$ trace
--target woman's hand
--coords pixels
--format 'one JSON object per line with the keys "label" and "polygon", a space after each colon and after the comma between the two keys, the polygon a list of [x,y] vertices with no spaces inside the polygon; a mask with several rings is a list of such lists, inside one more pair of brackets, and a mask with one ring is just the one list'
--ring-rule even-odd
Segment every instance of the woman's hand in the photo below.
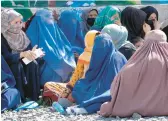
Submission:
{"label": "woman's hand", "polygon": [[37,49],[37,45],[35,45],[32,50],[25,51],[20,53],[20,58],[26,58],[31,61],[32,61],[36,59],[36,54],[33,52]]}
{"label": "woman's hand", "polygon": [[157,21],[156,20],[153,22],[154,26],[155,31],[156,30],[161,28],[161,24]]}
{"label": "woman's hand", "polygon": [[146,35],[150,30],[151,32],[151,27],[146,23],[144,23],[143,26],[143,30],[145,33]]}
{"label": "woman's hand", "polygon": [[120,26],[121,26],[121,24],[120,20],[118,20],[114,22],[116,24]]}
{"label": "woman's hand", "polygon": [[26,58],[31,61],[32,61],[36,59],[36,54],[30,50],[26,51],[20,53],[20,58]]}

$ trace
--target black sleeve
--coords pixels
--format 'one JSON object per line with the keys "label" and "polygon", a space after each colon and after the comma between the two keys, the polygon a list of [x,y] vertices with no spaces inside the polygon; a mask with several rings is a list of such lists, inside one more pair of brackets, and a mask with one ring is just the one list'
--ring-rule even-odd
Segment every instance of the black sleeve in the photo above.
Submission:
{"label": "black sleeve", "polygon": [[129,48],[123,47],[118,50],[125,56],[128,61],[132,55],[133,55],[136,50],[135,50],[131,48]]}
{"label": "black sleeve", "polygon": [[18,63],[18,62],[20,58],[20,53],[14,54],[11,52],[10,52],[8,48],[9,48],[7,43],[4,37],[1,35],[1,52],[3,56],[9,65],[14,63]]}

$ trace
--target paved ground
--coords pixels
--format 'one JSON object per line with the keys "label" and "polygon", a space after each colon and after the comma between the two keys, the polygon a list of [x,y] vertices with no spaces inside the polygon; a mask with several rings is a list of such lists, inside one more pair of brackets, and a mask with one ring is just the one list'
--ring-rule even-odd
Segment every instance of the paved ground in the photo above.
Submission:
{"label": "paved ground", "polygon": [[65,116],[58,114],[60,113],[54,112],[49,108],[41,108],[43,107],[35,109],[22,111],[17,112],[11,111],[6,112],[1,115],[1,120],[4,121],[168,121],[168,117],[154,117],[150,118],[150,117],[145,118],[141,118],[137,116],[138,117],[125,118],[121,118],[117,117],[113,118],[105,118],[100,116],[96,114],[92,115],[71,115]]}

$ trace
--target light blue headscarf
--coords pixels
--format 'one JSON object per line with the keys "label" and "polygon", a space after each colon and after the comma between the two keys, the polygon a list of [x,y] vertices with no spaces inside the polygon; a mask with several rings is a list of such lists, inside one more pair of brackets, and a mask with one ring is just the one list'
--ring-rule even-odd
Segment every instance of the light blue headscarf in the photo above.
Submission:
{"label": "light blue headscarf", "polygon": [[41,73],[41,85],[44,85],[47,81],[64,82],[68,81],[71,73],[74,69],[76,66],[73,53],[72,50],[71,44],[69,42],[66,37],[60,29],[54,19],[51,12],[45,9],[44,9],[36,12],[35,16],[31,22],[28,28],[26,33],[28,37],[31,41],[32,45],[38,45],[38,47],[42,47],[46,54],[44,57],[45,63],[42,68]]}
{"label": "light blue headscarf", "polygon": [[115,46],[118,51],[122,46],[123,46],[128,43],[129,43],[131,42],[127,41],[128,36],[128,32],[126,28],[124,26],[120,26],[115,24],[110,24],[108,25],[107,25],[103,28],[101,32],[104,33],[106,33],[110,35]]}

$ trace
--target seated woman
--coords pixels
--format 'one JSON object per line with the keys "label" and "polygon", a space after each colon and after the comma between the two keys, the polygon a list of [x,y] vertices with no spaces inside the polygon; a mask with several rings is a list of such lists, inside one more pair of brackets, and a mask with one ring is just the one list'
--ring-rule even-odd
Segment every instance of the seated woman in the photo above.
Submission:
{"label": "seated woman", "polygon": [[58,25],[65,35],[72,46],[72,50],[75,54],[76,52],[76,56],[80,55],[84,50],[84,36],[82,30],[80,26],[79,17],[77,13],[77,11],[73,10],[66,10],[62,12],[58,21]]}
{"label": "seated woman", "polygon": [[[85,78],[78,80],[73,89],[72,93],[72,97],[75,101],[78,106],[74,108],[73,107],[69,110],[67,107],[67,111],[69,114],[73,113],[94,113],[99,110],[102,103],[111,99],[109,98],[108,94],[108,90],[110,89],[111,82],[112,83],[114,78],[125,64],[127,61],[126,59],[120,52],[116,51],[111,38],[108,34],[104,33],[99,35],[95,38],[95,41],[93,49],[89,67],[85,75]],[[83,108],[81,112],[78,109],[80,108],[83,107],[85,111],[83,112]],[[99,99],[100,100],[95,99],[95,97]]]}
{"label": "seated woman", "polygon": [[[108,25],[107,25],[103,28],[101,32],[104,33],[106,33],[110,35],[112,39],[116,49],[122,53],[127,59],[128,61],[129,59],[133,54],[136,50],[135,46],[131,43],[132,42],[127,41],[128,33],[127,29],[123,26],[121,26],[114,24],[110,24]],[[127,47],[127,49],[124,48]]]}
{"label": "seated woman", "polygon": [[[91,55],[92,55],[92,49],[94,44],[94,40],[97,34],[98,36],[99,32],[94,30],[92,30],[88,32],[85,37],[85,45],[86,47],[84,51],[79,57],[77,65],[73,74],[69,82],[68,83],[64,83],[48,82],[44,85],[44,92],[43,94],[44,100],[47,105],[52,105],[50,104],[54,101],[58,101],[59,96],[60,97],[67,98],[69,99],[66,101],[70,102],[69,101],[73,103],[74,101],[71,97],[71,91],[72,91],[75,84],[78,80],[85,77],[85,74],[89,67]],[[48,103],[49,100],[51,100],[52,101]],[[55,95],[57,94],[58,96]]]}
{"label": "seated woman", "polygon": [[146,13],[139,9],[132,7],[126,7],[121,13],[121,21],[122,25],[126,27],[128,31],[128,39],[130,42],[137,37],[139,37],[144,38],[145,34],[151,30],[150,26],[145,22],[147,14],[146,16]]}
{"label": "seated woman", "polygon": [[96,19],[94,24],[91,28],[92,30],[96,30],[101,31],[104,27],[106,25],[110,24],[114,24],[121,25],[120,18],[120,13],[119,9],[115,7],[108,6],[104,8],[99,14]]}
{"label": "seated woman", "polygon": [[21,103],[20,93],[19,92],[15,87],[16,83],[13,75],[9,67],[5,61],[2,55],[1,57],[1,112],[5,112],[3,111],[14,108],[19,104]]}
{"label": "seated woman", "polygon": [[94,24],[96,18],[98,14],[98,10],[96,9],[90,9],[92,8],[84,10],[83,9],[81,16],[81,20],[80,24],[83,32],[83,35],[87,35],[86,34]]}
{"label": "seated woman", "polygon": [[144,7],[140,9],[145,12],[147,14],[146,19],[146,24],[147,22],[150,26],[152,31],[153,30],[156,29],[160,29],[160,25],[158,21],[159,15],[158,16],[158,12],[154,7],[150,6],[146,6],[148,7]]}
{"label": "seated woman", "polygon": [[40,71],[40,82],[41,86],[44,86],[45,83],[49,81],[60,82],[67,82],[69,79],[71,75],[71,74],[76,66],[73,53],[72,51],[72,47],[63,33],[59,28],[53,16],[51,11],[44,9],[37,11],[35,15],[32,19],[26,31],[26,33],[31,42],[32,45],[37,45],[41,48],[46,52],[46,56],[44,56],[44,64],[41,66]]}
{"label": "seated woman", "polygon": [[[27,36],[26,35],[22,30],[22,28],[21,15],[15,11],[11,9],[3,9],[1,12],[1,22],[4,24],[1,24],[1,42],[2,54],[7,62],[13,73],[15,77],[16,81],[16,87],[19,91],[21,95],[22,100],[25,101],[25,98],[29,98],[33,100],[37,100],[40,92],[39,76],[38,69],[39,71],[39,66],[37,62],[35,61],[36,55],[34,52],[36,50],[37,46],[34,46],[33,50],[31,44],[31,43]],[[31,61],[34,61],[27,65],[23,63],[22,58],[26,58]]]}
{"label": "seated woman", "polygon": [[112,99],[111,102],[105,102],[101,107],[99,114],[103,116],[114,116],[125,117],[132,116],[133,113],[137,113],[143,116],[164,116],[168,114],[168,102],[167,104],[168,96],[167,90],[168,86],[167,82],[168,80],[168,70],[167,72],[168,66],[168,43],[166,42],[167,38],[165,34],[165,33],[160,30],[155,30],[148,32],[145,38],[145,41],[143,46],[135,52],[133,56],[119,73],[115,78],[112,84],[111,89],[111,95]]}

